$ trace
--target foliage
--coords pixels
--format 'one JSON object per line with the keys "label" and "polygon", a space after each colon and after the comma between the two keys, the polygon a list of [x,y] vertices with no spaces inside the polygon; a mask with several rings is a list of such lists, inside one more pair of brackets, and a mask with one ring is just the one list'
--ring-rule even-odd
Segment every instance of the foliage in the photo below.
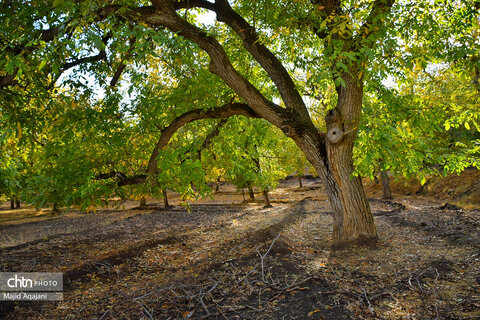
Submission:
{"label": "foliage", "polygon": [[364,118],[360,131],[356,150],[357,172],[371,177],[381,169],[408,177],[416,177],[424,183],[428,174],[455,172],[459,173],[468,167],[480,167],[479,140],[479,112],[480,94],[472,84],[469,78],[451,71],[439,69],[431,73],[426,72],[412,73],[412,77],[401,83],[398,90],[379,85],[370,89],[364,100]]}
{"label": "foliage", "polygon": [[231,182],[239,189],[244,189],[250,187],[256,186],[263,190],[270,190],[275,189],[278,184],[278,180],[284,178],[287,174],[288,166],[286,166],[288,154],[283,146],[289,142],[271,126],[263,120],[254,120],[237,117],[230,120],[222,130],[222,138],[214,146],[213,152],[215,156],[216,165],[226,173],[227,180]]}

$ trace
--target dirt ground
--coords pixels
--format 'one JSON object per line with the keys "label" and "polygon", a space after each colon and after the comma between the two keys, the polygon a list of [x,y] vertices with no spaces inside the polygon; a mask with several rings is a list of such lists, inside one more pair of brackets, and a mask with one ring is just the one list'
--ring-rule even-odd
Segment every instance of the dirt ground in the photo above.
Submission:
{"label": "dirt ground", "polygon": [[299,189],[294,181],[282,183],[272,194],[273,208],[264,209],[261,202],[245,203],[242,195],[229,186],[222,186],[220,191],[209,198],[184,206],[172,193],[170,208],[161,208],[161,200],[149,199],[150,208],[135,208],[137,202],[129,202],[88,213],[73,211],[60,214],[40,214],[26,210],[16,215],[0,207],[0,253],[1,271],[52,271],[64,273],[64,300],[60,302],[15,303],[0,302],[0,318],[11,319],[480,319],[480,211],[463,209],[453,204],[424,195],[396,193],[393,201],[381,200],[371,187],[370,202],[380,238],[377,248],[355,248],[343,251],[330,251],[332,219],[329,205],[320,183],[310,179]]}

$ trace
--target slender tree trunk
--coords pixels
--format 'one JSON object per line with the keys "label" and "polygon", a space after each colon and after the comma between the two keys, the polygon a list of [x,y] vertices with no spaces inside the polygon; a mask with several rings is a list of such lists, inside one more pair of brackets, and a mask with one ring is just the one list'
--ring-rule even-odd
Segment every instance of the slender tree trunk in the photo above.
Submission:
{"label": "slender tree trunk", "polygon": [[298,181],[299,185],[299,188],[303,188],[302,177],[303,176],[297,176]]}
{"label": "slender tree trunk", "polygon": [[262,192],[264,199],[264,203],[265,203],[264,207],[267,208],[273,207],[272,206],[270,200],[269,194],[268,190],[263,190]]}
{"label": "slender tree trunk", "polygon": [[220,178],[217,178],[216,182],[215,191],[216,192],[218,192],[220,188]]}
{"label": "slender tree trunk", "polygon": [[20,205],[21,203],[19,198],[16,198],[15,200],[16,208],[20,208]]}
{"label": "slender tree trunk", "polygon": [[59,211],[58,205],[55,201],[53,204],[52,211],[54,213],[58,213]]}
{"label": "slender tree trunk", "polygon": [[143,195],[140,200],[140,207],[145,207],[147,206],[147,202],[145,197]]}
{"label": "slender tree trunk", "polygon": [[13,196],[10,200],[10,207],[11,209],[15,209],[15,201]]}
{"label": "slender tree trunk", "polygon": [[392,193],[391,192],[390,183],[387,170],[381,170],[380,172],[380,176],[382,184],[383,195],[383,199],[393,199]]}
{"label": "slender tree trunk", "polygon": [[249,185],[248,188],[249,196],[251,201],[254,201],[255,199],[255,197],[253,189],[251,185]]}
{"label": "slender tree trunk", "polygon": [[332,207],[334,223],[333,230],[333,239],[332,248],[339,249],[352,245],[374,245],[378,237],[372,214],[360,177],[354,176],[353,151],[353,146],[360,117],[363,92],[362,84],[358,84],[348,75],[342,76],[347,85],[338,89],[339,96],[336,108],[330,111],[326,117],[328,131],[326,137],[319,136],[317,132],[303,132],[300,138],[292,137],[304,152],[316,170],[323,182]]}
{"label": "slender tree trunk", "polygon": [[162,192],[163,193],[164,207],[166,208],[170,207],[168,199],[168,194],[166,189],[163,189]]}

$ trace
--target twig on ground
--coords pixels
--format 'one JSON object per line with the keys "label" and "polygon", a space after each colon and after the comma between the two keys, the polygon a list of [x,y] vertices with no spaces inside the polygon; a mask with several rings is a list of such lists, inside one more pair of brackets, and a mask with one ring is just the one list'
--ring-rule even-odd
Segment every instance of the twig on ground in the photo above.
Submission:
{"label": "twig on ground", "polygon": [[99,319],[100,320],[101,320],[112,310],[110,309],[109,309],[104,313],[103,314]]}
{"label": "twig on ground", "polygon": [[266,282],[265,281],[265,275],[264,268],[265,270],[264,262],[265,258],[268,254],[272,248],[276,240],[280,237],[280,232],[275,239],[274,239],[270,245],[270,246],[267,251],[263,255],[256,249],[257,252],[260,257],[261,261],[261,269],[262,281]]}

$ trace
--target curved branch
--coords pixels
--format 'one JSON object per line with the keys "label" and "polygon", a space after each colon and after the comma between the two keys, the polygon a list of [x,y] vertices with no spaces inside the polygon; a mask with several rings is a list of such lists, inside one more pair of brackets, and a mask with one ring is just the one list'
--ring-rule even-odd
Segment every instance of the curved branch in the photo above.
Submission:
{"label": "curved branch", "polygon": [[203,31],[181,18],[176,12],[172,2],[168,0],[155,0],[153,8],[145,7],[134,9],[123,15],[127,18],[146,23],[152,26],[158,26],[167,28],[172,31],[195,43],[209,55],[210,59],[210,71],[218,76],[233,90],[260,116],[276,126],[281,127],[285,118],[285,109],[277,105],[265,98],[259,90],[254,86],[235,69],[225,51],[218,41],[213,37],[208,35]]}
{"label": "curved branch", "polygon": [[[128,185],[141,184],[146,182],[147,178],[147,174],[137,174],[132,176],[128,176],[122,172],[116,171],[110,171],[112,172],[98,174],[95,178],[95,180],[103,180],[116,178],[116,186],[124,186]],[[211,145],[212,141],[219,133],[222,126],[227,122],[227,118],[223,118],[207,136],[204,141],[200,147],[197,151],[199,158],[202,149],[207,149]]]}
{"label": "curved branch", "polygon": [[185,0],[175,4],[175,9],[186,8],[199,7],[213,11],[217,14],[217,20],[226,23],[241,39],[244,47],[263,68],[275,84],[281,95],[286,107],[296,111],[307,123],[312,122],[305,104],[295,85],[294,81],[284,66],[280,61],[266,46],[262,44],[255,28],[251,25],[231,7],[227,0],[218,0],[213,3],[203,0]]}
{"label": "curved branch", "polygon": [[[10,43],[5,50],[10,53],[17,56],[32,54],[39,46],[26,46],[25,44],[21,44],[15,45]],[[60,26],[53,27],[49,29],[41,31],[37,37],[45,42],[49,42],[53,41],[62,29],[62,28],[68,25],[72,21],[69,21]],[[16,68],[10,73],[5,72],[6,75],[0,76],[0,89],[1,89],[18,84],[16,80],[19,68]],[[0,39],[0,43],[3,45],[7,44],[6,40]]]}
{"label": "curved branch", "polygon": [[159,139],[153,150],[148,164],[147,171],[148,174],[154,174],[158,172],[158,163],[157,159],[160,151],[167,146],[170,139],[176,131],[186,124],[201,119],[222,119],[237,115],[241,115],[249,117],[258,118],[258,116],[248,105],[239,103],[234,103],[232,104],[228,104],[221,107],[208,110],[197,109],[186,112],[175,119],[163,130]]}

